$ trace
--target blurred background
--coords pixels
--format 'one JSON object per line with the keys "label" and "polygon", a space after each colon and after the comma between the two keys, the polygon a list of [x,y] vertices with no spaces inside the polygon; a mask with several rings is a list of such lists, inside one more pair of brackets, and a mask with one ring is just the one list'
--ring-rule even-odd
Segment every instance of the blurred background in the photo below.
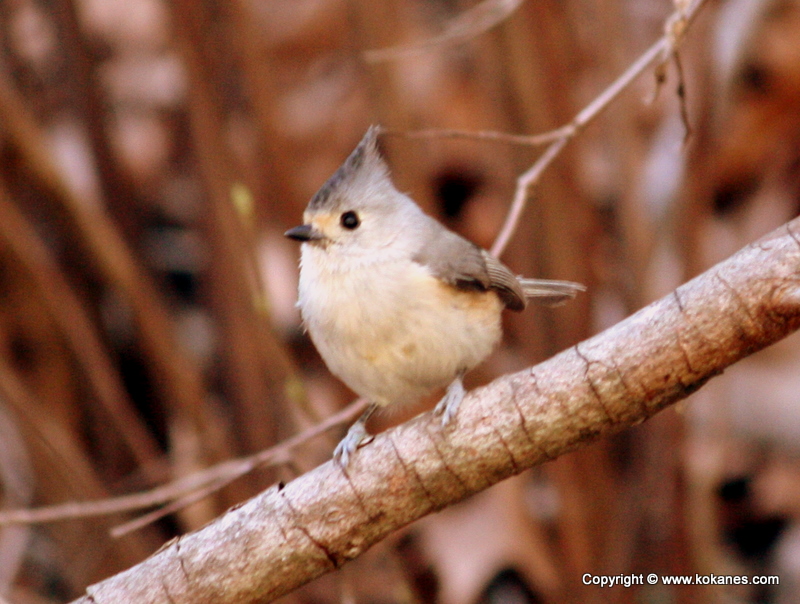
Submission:
{"label": "blurred background", "polygon": [[[541,149],[484,140],[402,134],[432,128],[536,134],[565,124],[660,36],[674,7],[668,0],[490,0],[475,18],[475,0],[1,0],[0,5],[0,506],[10,509],[101,499],[146,490],[222,461],[259,451],[313,426],[354,398],[329,374],[300,327],[295,301],[298,247],[281,234],[301,221],[303,207],[374,122],[393,131],[383,138],[396,183],[450,228],[489,248],[507,212],[517,176],[534,162]],[[689,400],[641,425],[516,477],[395,534],[355,562],[280,600],[287,604],[367,603],[522,604],[537,602],[800,602],[800,351],[795,337],[730,368]],[[663,85],[649,71],[567,147],[536,188],[503,260],[518,274],[581,281],[590,289],[569,305],[508,316],[503,347],[467,379],[469,388],[541,360],[616,322],[799,213],[800,191],[800,2],[796,0],[708,0],[680,49],[681,83],[674,61],[666,66]],[[108,533],[140,512],[0,529],[0,595],[13,604],[60,603],[80,595],[87,585],[139,562],[172,536],[200,527],[231,505],[327,460],[344,427],[295,450],[280,466],[259,469],[218,492],[119,539]],[[582,585],[583,573],[780,575],[780,586],[600,588]],[[383,429],[430,407],[435,397],[416,408],[378,416],[371,429]],[[451,40],[405,52],[365,52],[418,43],[444,34]],[[483,32],[461,36],[465,24]]]}

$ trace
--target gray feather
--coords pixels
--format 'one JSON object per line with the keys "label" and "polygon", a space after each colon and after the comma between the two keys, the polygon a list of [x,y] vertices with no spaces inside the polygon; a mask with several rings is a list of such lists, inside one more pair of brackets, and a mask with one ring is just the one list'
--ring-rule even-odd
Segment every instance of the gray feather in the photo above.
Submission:
{"label": "gray feather", "polygon": [[430,218],[428,232],[424,238],[425,243],[413,259],[428,268],[435,277],[459,289],[484,291],[495,290],[508,309],[519,311],[525,308],[525,298],[522,287],[517,279],[510,270],[484,250],[453,232],[446,229]]}
{"label": "gray feather", "polygon": [[557,306],[575,297],[578,292],[586,291],[586,287],[579,283],[568,281],[521,278],[519,280],[524,292],[525,297],[532,299],[538,303],[550,306]]}
{"label": "gray feather", "polygon": [[480,250],[484,260],[490,280],[490,288],[496,290],[508,309],[516,311],[521,311],[525,309],[526,305],[526,296],[523,288],[519,280],[507,267],[485,250]]}
{"label": "gray feather", "polygon": [[307,210],[316,211],[337,205],[336,196],[342,195],[346,196],[346,189],[354,184],[359,176],[375,180],[382,179],[388,182],[388,169],[381,155],[378,145],[378,136],[380,132],[380,126],[372,125],[367,131],[363,138],[341,166],[337,170],[322,186],[309,202]]}

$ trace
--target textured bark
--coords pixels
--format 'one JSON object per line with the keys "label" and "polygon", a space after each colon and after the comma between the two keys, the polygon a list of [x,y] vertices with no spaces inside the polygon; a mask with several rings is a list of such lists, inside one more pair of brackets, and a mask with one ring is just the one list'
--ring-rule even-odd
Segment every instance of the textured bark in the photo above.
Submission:
{"label": "textured bark", "polygon": [[379,435],[356,453],[347,473],[329,462],[285,485],[275,486],[231,511],[201,530],[172,541],[145,562],[89,588],[81,603],[267,602],[352,559],[396,529],[530,467],[566,453],[591,440],[638,423],[688,395],[736,361],[779,340],[800,327],[800,222],[798,218],[606,331],[534,367],[502,377],[468,395],[455,421],[444,430],[429,413]]}

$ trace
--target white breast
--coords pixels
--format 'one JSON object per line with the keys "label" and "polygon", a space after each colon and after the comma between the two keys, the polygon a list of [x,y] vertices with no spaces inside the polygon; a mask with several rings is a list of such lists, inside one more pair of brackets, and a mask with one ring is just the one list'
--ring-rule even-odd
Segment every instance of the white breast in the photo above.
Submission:
{"label": "white breast", "polygon": [[407,259],[383,261],[337,257],[335,264],[324,249],[306,244],[302,248],[299,302],[304,322],[315,345],[331,371],[346,383],[356,393],[377,404],[412,402],[434,389],[449,384],[459,371],[467,371],[482,361],[491,351],[501,337],[500,318],[502,304],[494,292],[463,292],[442,283],[431,275],[426,268]]}

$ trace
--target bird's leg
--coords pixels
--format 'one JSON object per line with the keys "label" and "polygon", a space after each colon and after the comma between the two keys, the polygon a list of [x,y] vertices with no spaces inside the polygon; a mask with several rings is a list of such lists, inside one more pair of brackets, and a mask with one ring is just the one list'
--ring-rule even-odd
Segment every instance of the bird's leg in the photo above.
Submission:
{"label": "bird's leg", "polygon": [[443,427],[449,423],[456,414],[465,395],[465,390],[463,384],[463,379],[464,371],[460,371],[448,387],[444,396],[435,407],[434,414],[442,416],[441,422]]}
{"label": "bird's leg", "polygon": [[345,436],[336,447],[333,453],[333,457],[343,468],[347,467],[351,456],[363,442],[372,437],[366,432],[366,423],[369,418],[377,408],[376,404],[372,403],[367,408],[350,428]]}

